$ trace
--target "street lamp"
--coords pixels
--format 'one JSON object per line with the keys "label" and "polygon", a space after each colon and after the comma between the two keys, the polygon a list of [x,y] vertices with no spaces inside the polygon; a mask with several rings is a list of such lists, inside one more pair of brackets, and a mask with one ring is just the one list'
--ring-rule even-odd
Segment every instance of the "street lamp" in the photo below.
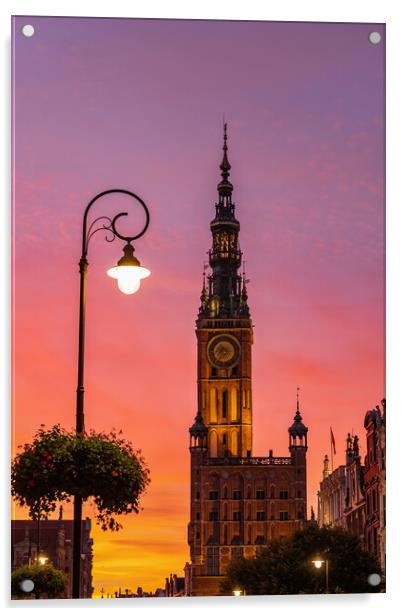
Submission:
{"label": "street lamp", "polygon": [[[148,227],[150,219],[148,208],[142,199],[131,191],[120,189],[110,189],[97,194],[89,203],[84,211],[82,231],[82,254],[79,262],[80,282],[79,322],[78,361],[78,380],[76,398],[76,434],[83,434],[85,430],[84,423],[84,354],[85,334],[86,278],[88,266],[87,256],[89,241],[95,233],[102,230],[111,234],[111,239],[105,238],[109,242],[115,241],[116,237],[125,242],[124,255],[118,262],[116,266],[108,270],[108,276],[117,279],[119,289],[124,293],[129,294],[135,293],[139,289],[141,279],[150,275],[150,271],[142,266],[134,254],[134,248],[132,242],[144,235]],[[123,194],[131,197],[142,206],[145,213],[145,223],[141,231],[133,236],[125,236],[119,233],[116,228],[116,223],[119,218],[127,216],[127,212],[120,212],[112,219],[106,216],[97,217],[88,227],[87,221],[89,212],[96,201],[109,194]],[[82,538],[82,496],[74,495],[73,552],[72,592],[73,598],[80,598],[80,591],[81,548]]]}
{"label": "street lamp", "polygon": [[234,589],[233,591],[233,595],[237,597],[244,595],[245,597],[246,593],[245,589]]}
{"label": "street lamp", "polygon": [[49,559],[48,557],[44,555],[40,555],[38,558],[38,563],[43,566],[44,565],[46,564]]}
{"label": "street lamp", "polygon": [[316,569],[321,569],[323,565],[325,565],[326,587],[325,593],[329,595],[329,563],[328,559],[323,559],[319,557],[316,557],[312,562],[312,563]]}

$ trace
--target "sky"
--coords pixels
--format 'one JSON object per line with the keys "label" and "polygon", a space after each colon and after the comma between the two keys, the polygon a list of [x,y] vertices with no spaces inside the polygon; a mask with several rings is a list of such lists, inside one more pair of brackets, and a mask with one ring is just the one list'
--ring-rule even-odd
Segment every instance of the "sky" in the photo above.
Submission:
{"label": "sky", "polygon": [[[13,308],[14,396],[13,396],[13,448],[31,440],[40,423],[74,428],[79,295],[79,262],[83,208],[96,193],[110,188],[125,188],[139,194],[150,207],[151,223],[146,234],[135,243],[136,255],[152,272],[137,294],[128,297],[105,275],[122,254],[119,242],[105,243],[102,232],[92,238],[89,248],[85,384],[86,428],[117,429],[142,450],[151,472],[151,484],[142,500],[142,512],[121,518],[124,530],[105,533],[93,524],[95,596],[103,585],[105,592],[141,586],[147,591],[162,585],[172,571],[180,575],[188,558],[187,523],[189,519],[189,428],[196,413],[196,338],[194,333],[206,251],[211,247],[210,220],[213,219],[221,155],[223,118],[227,122],[236,214],[241,224],[240,242],[249,279],[249,303],[253,320],[253,455],[287,455],[288,433],[295,412],[296,388],[300,387],[301,414],[309,429],[308,504],[316,507],[316,494],[322,477],[322,460],[330,452],[329,432],[332,425],[337,451],[334,466],[343,463],[346,434],[352,431],[360,437],[364,455],[364,413],[385,397],[384,346],[384,25],[76,18],[14,18],[14,308]],[[142,224],[141,212],[125,197],[106,198],[94,206],[94,217],[131,211],[120,229],[132,236]],[[30,39],[21,35],[21,26],[32,23],[36,33]],[[380,31],[383,39],[377,46],[368,42],[369,32]],[[26,511],[14,509],[14,517],[26,517]],[[94,509],[89,504],[85,511],[90,517]]]}

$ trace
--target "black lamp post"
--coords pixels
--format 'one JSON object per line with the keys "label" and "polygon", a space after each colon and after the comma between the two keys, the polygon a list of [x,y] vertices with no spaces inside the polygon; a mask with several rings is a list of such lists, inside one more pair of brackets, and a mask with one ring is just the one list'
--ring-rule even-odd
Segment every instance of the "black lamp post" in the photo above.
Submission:
{"label": "black lamp post", "polygon": [[[95,233],[102,230],[111,233],[111,238],[105,237],[107,241],[112,242],[117,237],[126,242],[124,249],[124,255],[118,262],[116,266],[107,271],[108,275],[117,279],[119,288],[123,293],[132,294],[139,289],[141,279],[150,275],[150,271],[143,267],[134,255],[134,248],[131,243],[143,235],[147,230],[150,219],[148,208],[142,199],[132,192],[122,189],[110,189],[97,194],[86,207],[83,218],[82,237],[82,254],[79,262],[80,280],[79,325],[78,360],[78,380],[76,400],[76,434],[83,434],[85,430],[84,423],[84,356],[85,334],[86,284],[86,277],[88,265],[87,257],[89,241]],[[116,222],[121,216],[126,216],[128,212],[121,212],[112,219],[106,216],[99,216],[87,227],[87,220],[89,212],[94,203],[104,196],[117,193],[128,195],[141,205],[145,212],[146,220],[141,232],[133,236],[125,236],[119,233],[116,228]],[[72,597],[80,598],[81,547],[82,539],[82,497],[77,494],[74,498],[73,552]]]}

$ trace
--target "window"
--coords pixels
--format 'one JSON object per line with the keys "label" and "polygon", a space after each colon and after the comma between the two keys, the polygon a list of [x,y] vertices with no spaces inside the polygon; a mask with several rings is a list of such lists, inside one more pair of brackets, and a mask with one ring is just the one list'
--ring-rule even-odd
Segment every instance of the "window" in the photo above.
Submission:
{"label": "window", "polygon": [[226,390],[224,390],[222,394],[222,416],[223,418],[227,418],[228,404],[228,391]]}
{"label": "window", "polygon": [[265,491],[263,490],[257,490],[256,493],[256,499],[261,500],[265,499]]}
{"label": "window", "polygon": [[227,441],[227,437],[226,433],[224,433],[222,439],[223,446],[224,444],[226,447]]}
{"label": "window", "polygon": [[215,388],[211,388],[210,393],[210,421],[213,422],[217,422],[217,402],[216,390]]}
{"label": "window", "polygon": [[218,511],[216,510],[214,510],[209,512],[209,521],[218,521]]}
{"label": "window", "polygon": [[217,500],[218,498],[218,491],[214,490],[209,492],[209,499],[212,500]]}
{"label": "window", "polygon": [[198,539],[200,539],[200,534],[198,531],[196,534],[196,539],[200,540]]}
{"label": "window", "polygon": [[200,512],[197,512],[196,515],[196,520],[199,520],[200,518]]}
{"label": "window", "polygon": [[281,490],[280,493],[280,499],[288,499],[288,491],[286,490]]}
{"label": "window", "polygon": [[207,574],[211,576],[215,575],[219,575],[219,547],[207,547]]}
{"label": "window", "polygon": [[241,512],[239,511],[234,511],[233,514],[233,521],[240,521],[241,519]]}
{"label": "window", "polygon": [[281,521],[285,521],[289,519],[287,511],[280,511],[280,515],[279,518]]}
{"label": "window", "polygon": [[299,511],[298,514],[298,519],[304,519],[304,513],[303,511]]}
{"label": "window", "polygon": [[297,494],[297,498],[301,498],[302,497],[301,494],[301,490],[298,490]]}
{"label": "window", "polygon": [[234,490],[233,493],[233,499],[236,500],[240,500],[241,498],[241,491],[239,490]]}
{"label": "window", "polygon": [[275,498],[275,487],[273,486],[271,486],[270,494],[270,498],[273,499]]}
{"label": "window", "polygon": [[256,520],[261,521],[265,520],[265,511],[257,511],[256,514]]}
{"label": "window", "polygon": [[235,547],[231,548],[231,555],[232,559],[235,558],[239,558],[243,557],[243,547]]}
{"label": "window", "polygon": [[227,486],[224,486],[224,498],[227,498]]}
{"label": "window", "polygon": [[199,500],[200,498],[200,493],[198,490],[196,493],[196,499]]}

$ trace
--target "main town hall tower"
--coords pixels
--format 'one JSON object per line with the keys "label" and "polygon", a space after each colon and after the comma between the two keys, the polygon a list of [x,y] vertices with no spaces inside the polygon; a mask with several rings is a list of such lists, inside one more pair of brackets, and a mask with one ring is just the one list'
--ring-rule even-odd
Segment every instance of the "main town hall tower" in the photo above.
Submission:
{"label": "main town hall tower", "polygon": [[210,273],[203,284],[200,307],[196,325],[198,352],[198,412],[190,429],[191,483],[191,506],[188,533],[191,563],[186,566],[186,594],[199,595],[219,595],[219,583],[231,558],[241,555],[252,557],[260,547],[275,539],[288,536],[301,527],[306,517],[306,469],[307,429],[302,422],[298,400],[294,421],[289,430],[289,457],[274,457],[271,449],[267,457],[252,457],[252,387],[251,355],[253,339],[253,328],[249,310],[245,276],[239,273],[242,260],[238,237],[240,228],[232,198],[233,186],[229,179],[231,166],[228,159],[227,132],[225,124],[221,180],[218,185],[219,199],[215,206],[216,212],[211,224],[212,246],[209,252]]}

